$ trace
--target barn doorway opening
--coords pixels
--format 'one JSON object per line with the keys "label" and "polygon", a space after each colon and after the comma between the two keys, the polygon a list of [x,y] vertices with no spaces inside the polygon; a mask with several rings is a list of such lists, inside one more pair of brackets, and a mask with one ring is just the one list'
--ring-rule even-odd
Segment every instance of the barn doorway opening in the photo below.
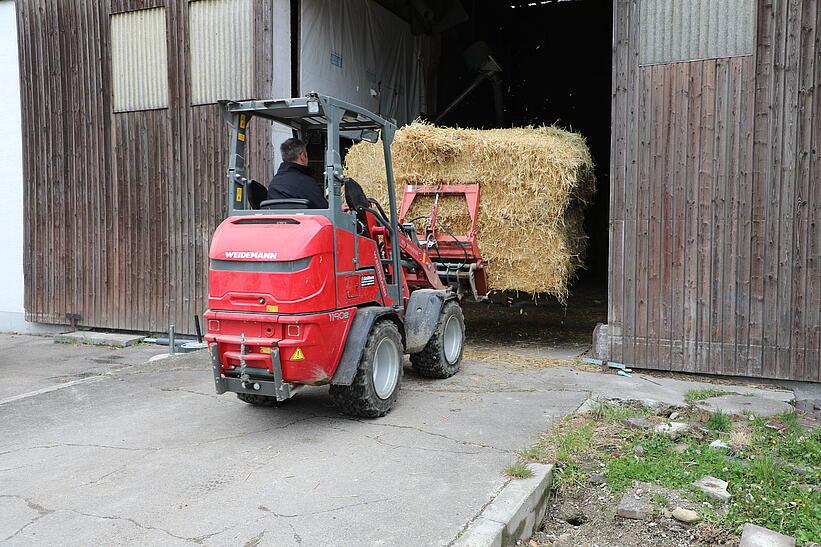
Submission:
{"label": "barn doorway opening", "polygon": [[[539,300],[538,306],[525,301],[506,309],[498,306],[487,306],[471,311],[472,330],[479,339],[495,340],[501,332],[537,346],[588,345],[595,323],[607,323],[608,231],[612,56],[612,3],[604,0],[511,0],[507,2],[462,2],[469,19],[441,33],[441,53],[437,75],[436,106],[440,111],[469,86],[476,74],[465,64],[464,51],[478,41],[485,41],[501,68],[504,126],[556,125],[579,133],[585,137],[595,163],[597,192],[585,214],[585,231],[588,243],[584,266],[570,286],[570,295],[566,307],[552,298]],[[492,83],[481,83],[440,120],[440,124],[482,128],[498,127],[497,98]]]}

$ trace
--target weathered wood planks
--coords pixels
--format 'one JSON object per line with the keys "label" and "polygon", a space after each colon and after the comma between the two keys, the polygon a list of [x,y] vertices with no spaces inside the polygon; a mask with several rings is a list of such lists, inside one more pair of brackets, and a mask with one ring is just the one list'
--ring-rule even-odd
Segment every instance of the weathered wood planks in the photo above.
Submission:
{"label": "weathered wood planks", "polygon": [[[631,54],[638,45],[631,42],[638,13],[635,2],[618,1],[614,15],[614,93],[611,184],[611,219],[624,218],[617,247],[611,247],[610,296],[610,332],[621,333],[623,353],[612,356],[635,366],[709,373],[814,380],[821,378],[821,189],[821,89],[821,2],[817,0],[761,0],[758,4],[756,50],[752,56],[702,60],[664,65],[639,66]],[[639,111],[631,120],[629,105],[638,105]]]}
{"label": "weathered wood planks", "polygon": [[[158,332],[175,323],[179,332],[193,333],[193,317],[206,307],[208,254],[211,233],[227,212],[224,180],[228,130],[217,105],[191,106],[187,0],[69,0],[54,3],[46,0],[19,0],[17,6],[23,123],[23,151],[26,176],[24,242],[25,307],[27,320],[66,324],[75,315],[83,326]],[[112,113],[109,20],[112,13],[158,7],[166,8],[168,71],[169,93],[168,109]],[[254,86],[257,97],[271,96],[273,39],[270,2],[254,0],[255,54]],[[272,174],[269,125],[259,124],[252,128],[249,165],[253,177],[266,182]]]}

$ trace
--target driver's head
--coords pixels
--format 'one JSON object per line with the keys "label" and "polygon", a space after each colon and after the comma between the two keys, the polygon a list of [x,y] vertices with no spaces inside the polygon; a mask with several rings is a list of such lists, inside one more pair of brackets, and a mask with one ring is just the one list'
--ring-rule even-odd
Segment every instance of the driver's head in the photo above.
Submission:
{"label": "driver's head", "polygon": [[306,166],[308,165],[308,158],[306,146],[301,140],[294,138],[289,138],[282,143],[280,148],[282,160],[288,162],[300,164]]}

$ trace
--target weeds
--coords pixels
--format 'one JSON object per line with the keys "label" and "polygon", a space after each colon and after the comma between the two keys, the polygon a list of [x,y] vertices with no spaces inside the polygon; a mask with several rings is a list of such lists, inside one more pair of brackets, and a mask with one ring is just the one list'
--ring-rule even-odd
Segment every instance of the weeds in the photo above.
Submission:
{"label": "weeds", "polygon": [[652,410],[644,406],[638,407],[631,406],[614,404],[607,401],[597,400],[593,402],[591,409],[591,414],[596,421],[609,422],[618,422],[630,417],[649,415]]}
{"label": "weeds", "polygon": [[691,403],[706,399],[725,395],[738,394],[735,392],[712,388],[706,388],[704,389],[699,389],[689,390],[685,393],[684,398],[686,402]]}
{"label": "weeds", "polygon": [[558,461],[569,463],[582,451],[589,449],[592,440],[593,428],[591,424],[586,424],[580,428],[569,431],[557,439],[557,445],[556,456]]}
{"label": "weeds", "polygon": [[[703,438],[686,435],[674,441],[662,434],[629,429],[620,422],[626,417],[647,414],[647,409],[597,402],[589,414],[568,418],[544,435],[535,446],[518,452],[523,461],[551,461],[557,463],[556,474],[559,489],[586,485],[593,470],[601,469],[607,479],[607,487],[614,493],[625,491],[637,480],[676,490],[698,503],[704,527],[712,527],[727,535],[738,534],[744,523],[750,522],[795,537],[799,545],[821,541],[821,429],[810,431],[804,429],[792,413],[766,419],[731,416],[717,411],[710,415],[704,425],[715,434]],[[731,500],[726,505],[715,503],[692,485],[707,474],[728,481]],[[708,445],[718,432],[729,434],[732,451],[710,449]],[[650,502],[658,508],[666,507],[669,502],[664,495],[652,494]],[[632,449],[639,444],[644,448],[644,457],[636,458]],[[687,448],[674,450],[677,443],[687,443]]]}
{"label": "weeds", "polygon": [[667,507],[670,502],[668,498],[664,495],[659,493],[653,493],[650,498],[651,503],[659,509],[663,509]]}
{"label": "weeds", "polygon": [[508,466],[505,470],[505,474],[512,478],[519,479],[530,478],[533,474],[532,470],[523,462],[519,461]]}
{"label": "weeds", "polygon": [[725,432],[729,431],[732,424],[732,417],[720,411],[717,411],[712,413],[705,423],[705,427],[712,431]]}

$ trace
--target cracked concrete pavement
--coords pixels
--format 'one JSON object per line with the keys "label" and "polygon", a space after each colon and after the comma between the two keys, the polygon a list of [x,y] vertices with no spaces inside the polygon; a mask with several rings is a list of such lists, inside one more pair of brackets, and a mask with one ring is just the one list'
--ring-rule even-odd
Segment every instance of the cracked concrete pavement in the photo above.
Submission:
{"label": "cracked concrete pavement", "polygon": [[[560,367],[532,368],[496,362],[466,361],[462,372],[449,380],[425,380],[406,370],[400,402],[386,418],[368,421],[343,417],[330,404],[326,388],[307,388],[282,408],[253,408],[229,394],[215,396],[206,353],[197,353],[152,363],[143,363],[157,348],[114,349],[58,346],[46,338],[0,336],[0,371],[8,381],[0,395],[0,543],[15,545],[69,544],[210,545],[447,545],[507,482],[501,471],[553,421],[577,409],[592,393],[606,397],[651,398],[675,404],[685,391],[703,384],[637,374],[629,379]],[[61,381],[68,387],[11,401],[14,396]],[[788,399],[788,392],[750,390],[766,397]],[[70,383],[91,373],[98,377],[95,382]]]}
{"label": "cracked concrete pavement", "polygon": [[[254,408],[229,395],[215,396],[206,353],[198,353],[148,364],[120,366],[160,352],[155,348],[128,348],[115,351],[120,357],[99,363],[116,350],[81,347],[61,347],[44,338],[29,337],[26,368],[18,365],[27,337],[16,337],[13,347],[4,336],[0,370],[11,380],[0,399],[93,373],[100,379],[0,404],[0,542],[16,545],[68,544],[347,545],[423,545],[448,544],[505,482],[502,471],[513,459],[513,452],[531,443],[552,421],[576,409],[588,396],[584,389],[553,390],[548,375],[536,383],[528,372],[485,363],[466,363],[463,372],[445,381],[422,380],[406,369],[402,395],[396,408],[385,418],[371,421],[346,418],[331,407],[326,388],[307,388],[282,408]],[[80,366],[84,354],[88,369]]]}

